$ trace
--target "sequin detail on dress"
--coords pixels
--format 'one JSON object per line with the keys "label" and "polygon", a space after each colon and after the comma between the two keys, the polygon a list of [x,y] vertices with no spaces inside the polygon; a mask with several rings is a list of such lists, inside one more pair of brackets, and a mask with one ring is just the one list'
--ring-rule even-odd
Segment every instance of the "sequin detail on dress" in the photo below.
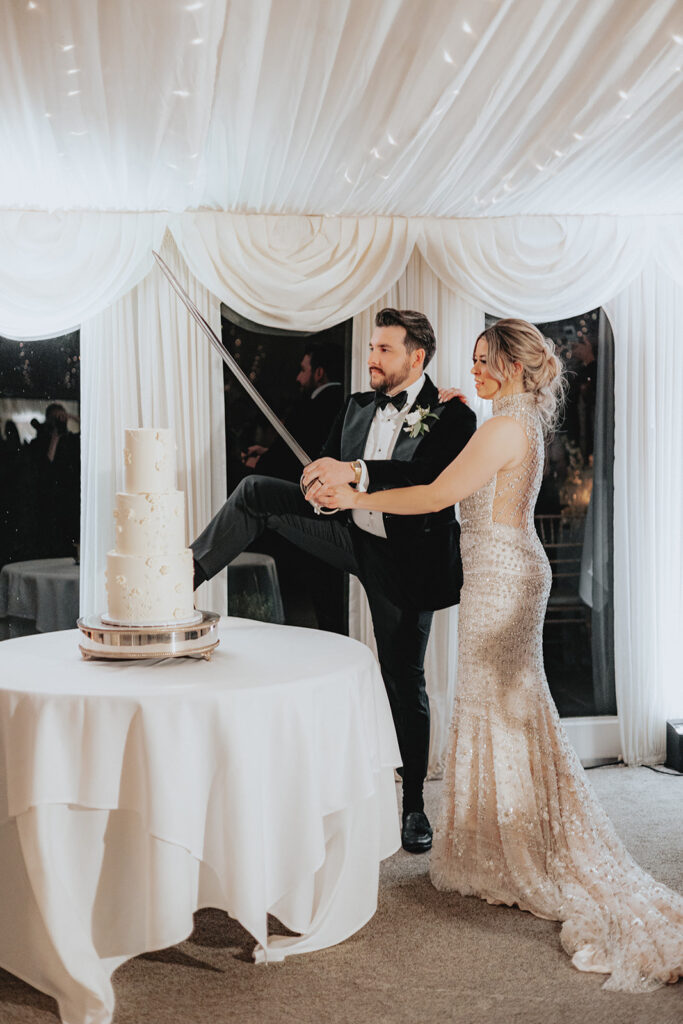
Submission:
{"label": "sequin detail on dress", "polygon": [[436,888],[478,896],[494,904],[516,905],[542,918],[562,921],[561,941],[577,969],[610,974],[603,988],[644,993],[683,975],[683,897],[655,881],[636,864],[622,844],[589,785],[583,769],[563,729],[547,685],[542,658],[542,629],[551,580],[550,567],[534,528],[533,514],[542,476],[544,449],[542,430],[533,395],[521,394],[494,400],[494,415],[513,417],[525,430],[529,446],[522,465],[499,475],[461,504],[461,550],[465,578],[460,602],[458,684],[444,779],[444,795],[434,838],[430,875]]}

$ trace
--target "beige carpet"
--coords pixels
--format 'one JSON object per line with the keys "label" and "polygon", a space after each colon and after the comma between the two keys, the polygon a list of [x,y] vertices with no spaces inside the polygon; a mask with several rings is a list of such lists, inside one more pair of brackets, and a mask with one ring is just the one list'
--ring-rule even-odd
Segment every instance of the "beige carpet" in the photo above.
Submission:
{"label": "beige carpet", "polygon": [[[378,913],[362,931],[338,947],[273,965],[255,966],[249,961],[254,940],[222,912],[203,911],[196,915],[194,934],[181,945],[128,961],[114,976],[117,1007],[114,1024],[349,1024],[440,1024],[445,1021],[460,1024],[683,1024],[683,983],[639,997],[601,991],[601,978],[576,972],[559,946],[557,925],[508,908],[491,907],[476,899],[439,894],[429,884],[427,858],[400,852],[383,865]],[[683,892],[683,778],[662,776],[645,769],[611,767],[593,770],[588,774],[611,818],[637,860],[662,881]],[[0,970],[0,1024],[57,1024],[56,1003]],[[428,785],[428,810],[434,816],[441,784]]]}

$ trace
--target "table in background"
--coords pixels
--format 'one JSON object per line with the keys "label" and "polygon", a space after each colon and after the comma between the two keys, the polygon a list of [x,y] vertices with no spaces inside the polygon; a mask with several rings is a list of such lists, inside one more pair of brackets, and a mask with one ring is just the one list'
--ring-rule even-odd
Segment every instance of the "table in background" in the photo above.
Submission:
{"label": "table in background", "polygon": [[[79,613],[79,567],[72,558],[61,558],[7,563],[0,572],[0,618],[8,617],[35,620],[37,632],[49,632],[75,628]],[[236,557],[228,566],[228,597],[231,614],[280,624],[284,623],[284,610],[275,562],[270,555],[247,552]]]}
{"label": "table in background", "polygon": [[[368,647],[346,637],[314,630],[229,619],[221,620],[220,645],[209,662],[189,659],[88,663],[79,658],[77,631],[23,637],[0,646],[0,966],[56,998],[66,1024],[109,1024],[114,1010],[112,971],[131,956],[179,943],[193,931],[193,911],[208,905],[226,910],[257,939],[256,960],[273,960],[339,943],[366,923],[376,909],[379,863],[400,844],[393,768],[400,760],[391,715],[378,665]],[[268,936],[269,912],[299,936]]]}
{"label": "table in background", "polygon": [[35,620],[38,632],[48,632],[75,628],[79,613],[79,565],[71,558],[54,558],[7,563],[0,572],[0,618],[11,617]]}
{"label": "table in background", "polygon": [[255,552],[244,552],[228,563],[228,605],[230,615],[281,624],[285,622],[284,610],[275,561],[272,556]]}

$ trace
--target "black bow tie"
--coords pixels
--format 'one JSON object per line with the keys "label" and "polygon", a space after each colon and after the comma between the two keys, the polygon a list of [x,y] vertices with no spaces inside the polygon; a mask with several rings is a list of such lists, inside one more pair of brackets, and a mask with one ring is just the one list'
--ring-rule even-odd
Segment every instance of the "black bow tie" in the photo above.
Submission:
{"label": "black bow tie", "polygon": [[408,396],[406,389],[391,397],[385,393],[376,390],[374,398],[376,408],[385,409],[389,404],[393,404],[399,412],[406,404]]}

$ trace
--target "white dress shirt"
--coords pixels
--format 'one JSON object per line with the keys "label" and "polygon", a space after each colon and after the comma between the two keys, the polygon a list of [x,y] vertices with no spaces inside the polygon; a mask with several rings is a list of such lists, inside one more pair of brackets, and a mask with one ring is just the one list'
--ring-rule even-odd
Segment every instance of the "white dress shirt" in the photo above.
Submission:
{"label": "white dress shirt", "polygon": [[[410,412],[425,382],[424,374],[407,388],[407,400],[400,412],[390,403],[383,409],[377,408],[373,418],[364,451],[363,460],[385,460],[390,459],[404,424],[406,414]],[[382,538],[386,538],[386,533],[381,512],[365,510],[353,510],[352,515],[353,521],[359,528]],[[365,461],[361,460],[362,469],[361,478],[357,488],[360,491],[367,491],[369,484],[369,474]]]}

